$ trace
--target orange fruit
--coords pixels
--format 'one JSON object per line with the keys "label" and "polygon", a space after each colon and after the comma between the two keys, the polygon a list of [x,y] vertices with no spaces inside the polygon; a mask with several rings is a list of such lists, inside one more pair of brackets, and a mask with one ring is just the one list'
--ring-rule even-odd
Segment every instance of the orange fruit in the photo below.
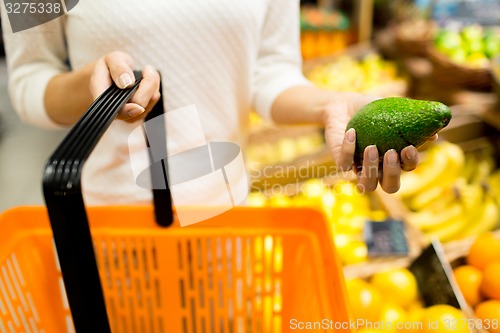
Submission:
{"label": "orange fruit", "polygon": [[482,298],[480,290],[480,286],[483,278],[483,272],[479,269],[473,266],[468,265],[464,265],[454,269],[454,273],[455,279],[466,301],[469,305],[474,306],[481,301]]}
{"label": "orange fruit", "polygon": [[478,304],[475,310],[475,313],[478,318],[481,319],[481,323],[483,327],[492,333],[500,333],[500,301],[496,300],[489,300]]}
{"label": "orange fruit", "polygon": [[362,279],[356,278],[357,279],[348,280],[346,283],[349,301],[351,306],[352,314],[355,320],[360,319],[371,322],[377,321],[380,316],[382,304],[382,296],[379,291]]}
{"label": "orange fruit", "polygon": [[418,299],[418,288],[416,279],[412,273],[406,268],[396,268],[377,273],[372,276],[371,281],[372,285],[380,291],[386,301],[405,307],[406,307]]}
{"label": "orange fruit", "polygon": [[486,233],[478,236],[471,246],[468,255],[466,256],[466,260],[468,264],[478,268],[483,269],[491,263],[491,262],[500,260],[500,239],[496,238],[492,233]]}
{"label": "orange fruit", "polygon": [[422,332],[427,333],[470,333],[466,325],[462,325],[468,321],[462,311],[449,305],[434,305],[424,310],[422,317]]}
{"label": "orange fruit", "polygon": [[481,293],[490,299],[500,300],[500,261],[497,261],[490,264],[484,269],[483,274],[483,279],[480,288]]}

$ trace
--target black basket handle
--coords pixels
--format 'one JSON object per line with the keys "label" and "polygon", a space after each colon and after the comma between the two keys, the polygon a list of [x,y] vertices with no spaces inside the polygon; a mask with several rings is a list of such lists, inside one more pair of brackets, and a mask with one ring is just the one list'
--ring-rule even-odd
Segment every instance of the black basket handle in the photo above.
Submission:
{"label": "black basket handle", "polygon": [[[70,131],[46,163],[43,178],[43,191],[68,299],[76,332],[80,333],[93,332],[106,333],[111,332],[93,247],[89,225],[82,194],[81,173],[87,159],[104,133],[116,117],[119,111],[137,90],[142,78],[141,72],[134,72],[136,80],[132,88],[120,89],[114,84],[98,97]],[[174,221],[170,193],[166,176],[166,166],[164,161],[160,164],[151,162],[151,175],[157,173],[165,178],[166,190],[153,190],[156,222],[162,226],[168,226]],[[161,98],[145,120],[149,120],[163,113],[163,102]]]}

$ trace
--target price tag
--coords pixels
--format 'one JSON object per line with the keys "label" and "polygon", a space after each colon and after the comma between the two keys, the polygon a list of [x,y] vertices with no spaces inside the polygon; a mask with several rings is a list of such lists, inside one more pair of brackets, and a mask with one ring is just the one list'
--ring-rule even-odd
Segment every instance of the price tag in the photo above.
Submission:
{"label": "price tag", "polygon": [[441,243],[437,240],[433,240],[430,246],[422,252],[420,256],[413,261],[409,268],[415,276],[424,302],[426,306],[438,304],[447,304],[463,310],[469,309],[466,302],[454,279],[452,268],[445,255]]}
{"label": "price tag", "polygon": [[389,219],[384,221],[367,221],[364,228],[364,239],[368,249],[368,255],[371,257],[396,256],[406,256],[409,252],[408,242],[405,233],[405,227],[402,221]]}

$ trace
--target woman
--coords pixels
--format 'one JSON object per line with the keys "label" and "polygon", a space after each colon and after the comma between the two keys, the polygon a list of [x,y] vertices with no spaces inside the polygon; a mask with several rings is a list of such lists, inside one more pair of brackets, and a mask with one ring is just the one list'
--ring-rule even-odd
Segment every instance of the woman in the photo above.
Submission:
{"label": "woman", "polygon": [[[114,81],[122,89],[132,84],[133,69],[143,68],[143,81],[133,97],[122,109],[119,118],[123,121],[115,121],[99,143],[86,165],[83,175],[84,196],[87,204],[115,204],[148,203],[151,198],[150,191],[138,187],[133,178],[128,155],[134,153],[134,142],[128,142],[128,135],[158,100],[161,92],[167,111],[191,104],[196,104],[207,141],[231,141],[243,147],[248,129],[248,112],[253,109],[266,118],[282,124],[314,123],[326,126],[326,139],[333,158],[342,170],[351,170],[356,136],[354,130],[345,131],[350,116],[375,97],[351,93],[337,93],[316,88],[302,76],[299,40],[299,2],[287,0],[201,0],[167,1],[148,0],[136,1],[111,0],[103,1],[82,1],[66,15],[37,27],[12,34],[4,11],[2,16],[10,81],[9,90],[14,107],[25,122],[44,127],[61,128],[73,125],[94,99]],[[416,168],[418,156],[413,146],[405,147],[400,156],[393,150],[386,153],[381,171],[376,146],[365,149],[363,169],[359,175],[359,184],[367,191],[374,191],[379,181],[384,190],[391,193],[398,190],[401,169],[410,170]],[[159,76],[157,71],[161,72],[163,89],[159,91]]]}

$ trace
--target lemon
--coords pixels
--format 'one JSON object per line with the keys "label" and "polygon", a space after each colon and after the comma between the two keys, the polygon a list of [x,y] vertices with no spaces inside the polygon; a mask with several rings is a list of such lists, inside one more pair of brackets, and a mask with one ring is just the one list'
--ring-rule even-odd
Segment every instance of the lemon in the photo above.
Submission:
{"label": "lemon", "polygon": [[407,268],[396,268],[374,274],[371,279],[371,283],[384,295],[384,299],[389,302],[394,303],[403,307],[406,307],[418,299],[418,289],[417,282],[413,274]]}
{"label": "lemon", "polygon": [[382,296],[379,291],[365,281],[359,278],[355,278],[347,281],[346,286],[349,300],[354,320],[362,319],[365,321],[373,323],[377,321],[381,314]]}
{"label": "lemon", "polygon": [[407,314],[406,310],[402,307],[396,304],[390,303],[386,303],[382,306],[379,321],[380,322],[385,331],[395,332],[398,330],[399,326],[403,327],[405,322],[407,319]]}
{"label": "lemon", "polygon": [[449,332],[458,333],[470,333],[467,327],[467,320],[464,314],[460,310],[449,305],[434,305],[424,310],[422,318],[422,332],[427,333],[445,333]]}
{"label": "lemon", "polygon": [[367,261],[368,251],[366,244],[362,241],[356,240],[352,240],[354,241],[349,242],[342,247],[337,249],[339,256],[341,260],[344,265],[349,265],[363,262]]}

